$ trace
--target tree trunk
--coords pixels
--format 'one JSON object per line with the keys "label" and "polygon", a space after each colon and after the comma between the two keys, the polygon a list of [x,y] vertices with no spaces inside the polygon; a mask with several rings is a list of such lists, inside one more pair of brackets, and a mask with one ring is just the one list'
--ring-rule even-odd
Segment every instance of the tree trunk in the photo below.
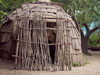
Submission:
{"label": "tree trunk", "polygon": [[88,51],[88,39],[90,38],[86,37],[81,37],[82,41],[81,39],[82,52],[87,55],[91,55]]}
{"label": "tree trunk", "polygon": [[91,30],[90,31],[87,25],[88,24],[84,24],[84,28],[85,27],[87,31],[86,35],[84,35],[82,29],[81,32],[81,40],[82,52],[87,55],[91,55],[88,51],[88,42],[89,38],[92,34],[94,32],[99,29],[99,26],[94,28]]}

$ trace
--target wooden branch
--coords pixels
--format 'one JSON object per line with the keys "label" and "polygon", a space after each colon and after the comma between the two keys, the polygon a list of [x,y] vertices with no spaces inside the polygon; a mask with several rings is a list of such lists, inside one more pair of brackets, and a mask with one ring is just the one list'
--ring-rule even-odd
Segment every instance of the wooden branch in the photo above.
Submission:
{"label": "wooden branch", "polygon": [[79,23],[76,17],[74,15],[72,18],[75,22],[77,29],[80,31]]}
{"label": "wooden branch", "polygon": [[87,24],[85,23],[83,24],[82,25],[86,28],[87,34],[89,32],[89,28]]}
{"label": "wooden branch", "polygon": [[91,30],[90,29],[90,33],[92,33],[99,29],[100,29],[100,27],[98,26],[96,27]]}
{"label": "wooden branch", "polygon": [[3,52],[11,54],[14,54],[14,52],[8,51],[4,49],[0,48],[0,51]]}
{"label": "wooden branch", "polygon": [[84,33],[83,33],[82,29],[80,29],[81,35],[81,37],[84,37]]}
{"label": "wooden branch", "polygon": [[93,29],[88,31],[86,36],[87,36],[88,39],[90,35],[97,30],[100,29],[100,27],[98,26],[94,28]]}
{"label": "wooden branch", "polygon": [[77,29],[80,31],[79,23],[75,15],[75,11],[71,8],[70,8],[73,15],[72,18],[75,22]]}

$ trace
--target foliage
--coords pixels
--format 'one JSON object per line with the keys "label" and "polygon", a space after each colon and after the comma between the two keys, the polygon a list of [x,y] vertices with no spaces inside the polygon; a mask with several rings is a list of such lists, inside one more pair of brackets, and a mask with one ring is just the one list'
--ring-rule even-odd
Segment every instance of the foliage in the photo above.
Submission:
{"label": "foliage", "polygon": [[87,56],[83,54],[85,64],[89,64],[89,62],[86,57]]}
{"label": "foliage", "polygon": [[0,0],[0,27],[4,17],[17,8],[20,7],[20,6],[22,3],[35,1],[36,0]]}
{"label": "foliage", "polygon": [[2,11],[0,11],[0,27],[1,29],[1,24],[3,20],[5,15],[6,15],[6,13]]}
{"label": "foliage", "polygon": [[82,65],[78,62],[75,62],[71,65],[75,67],[81,66]]}
{"label": "foliage", "polygon": [[[73,19],[73,16],[76,20],[78,24],[81,28],[82,29],[83,29],[84,25],[82,24],[86,24],[89,29],[89,30],[93,30],[91,29],[98,27],[96,26],[100,26],[100,0],[51,0],[55,2],[56,2],[56,1],[60,3],[62,3],[63,6],[67,13],[71,15]],[[89,40],[89,45],[97,45],[97,43],[96,43],[99,36],[97,34],[95,38],[95,36],[94,33]],[[88,32],[84,30],[87,30],[86,29],[82,30],[82,31],[86,33],[85,35],[89,33]]]}
{"label": "foliage", "polygon": [[[73,18],[73,16],[77,19],[78,23],[80,26],[81,27],[83,27],[83,25],[81,24],[86,23],[91,30],[93,28],[100,25],[100,17],[99,19],[100,15],[100,0],[52,0],[50,1],[57,2],[61,3],[66,12],[72,16]],[[26,2],[37,1],[35,0],[0,0],[0,25],[2,22],[4,17],[17,8],[20,7],[21,4]],[[93,45],[97,45],[93,43],[93,41],[97,41],[93,39],[98,39],[93,37],[95,35],[91,36],[90,41],[89,39],[89,44],[91,43]]]}
{"label": "foliage", "polygon": [[78,20],[80,25],[84,24],[82,23],[87,23],[88,25],[88,27],[91,23],[92,22],[98,22],[99,24],[100,20],[100,17],[99,19],[100,15],[100,8],[99,4],[100,6],[100,1],[98,0],[51,0],[54,1],[58,1],[58,2],[63,4],[64,9],[72,16],[76,16],[77,20]]}
{"label": "foliage", "polygon": [[93,33],[90,37],[88,42],[89,46],[98,46],[99,44],[98,39],[99,41],[99,37],[97,36],[99,36],[96,31],[95,33]]}
{"label": "foliage", "polygon": [[19,7],[22,3],[36,1],[34,0],[0,0],[0,10],[1,10],[5,12],[9,12],[8,13],[14,10]]}
{"label": "foliage", "polygon": [[76,67],[83,66],[86,64],[89,64],[89,62],[86,57],[87,56],[83,54],[83,56],[85,64],[83,65],[80,64],[80,62],[76,62],[72,63],[72,66]]}

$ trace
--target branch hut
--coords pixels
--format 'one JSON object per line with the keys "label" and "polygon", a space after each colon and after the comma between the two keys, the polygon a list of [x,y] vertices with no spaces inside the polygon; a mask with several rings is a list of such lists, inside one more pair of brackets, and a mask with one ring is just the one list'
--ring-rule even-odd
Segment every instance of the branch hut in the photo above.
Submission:
{"label": "branch hut", "polygon": [[[32,3],[28,3],[24,4],[18,9],[14,11],[10,14],[9,13],[8,18],[4,23],[0,31],[0,53],[1,51],[4,56],[4,54],[6,55],[9,53],[15,57],[15,64],[16,68],[19,68],[29,70],[58,70],[62,71],[67,70],[71,70],[72,63],[80,63],[80,65],[82,65],[84,64],[84,60],[82,55],[81,46],[81,39],[80,34],[75,24],[71,18],[63,9],[58,3],[46,2],[30,2]],[[15,55],[12,54],[14,53]]]}

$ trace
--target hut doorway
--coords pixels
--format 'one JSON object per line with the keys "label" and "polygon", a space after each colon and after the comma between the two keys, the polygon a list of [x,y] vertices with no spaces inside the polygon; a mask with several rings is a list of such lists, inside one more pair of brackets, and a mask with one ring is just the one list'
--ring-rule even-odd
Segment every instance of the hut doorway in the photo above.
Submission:
{"label": "hut doorway", "polygon": [[48,29],[47,30],[48,38],[49,50],[50,55],[52,62],[53,65],[55,60],[55,55],[56,43],[56,22],[47,22],[47,27]]}

